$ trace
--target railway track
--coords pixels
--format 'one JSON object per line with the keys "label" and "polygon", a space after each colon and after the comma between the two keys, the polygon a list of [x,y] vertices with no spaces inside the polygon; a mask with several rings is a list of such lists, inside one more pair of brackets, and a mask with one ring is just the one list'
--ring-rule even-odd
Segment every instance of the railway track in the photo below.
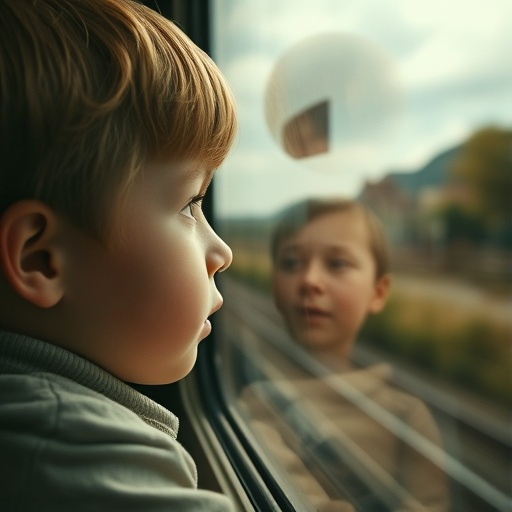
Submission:
{"label": "railway track", "polygon": [[[393,369],[392,384],[418,397],[429,407],[443,436],[447,473],[450,477],[452,510],[468,512],[512,511],[511,485],[512,453],[512,442],[509,417],[470,395],[446,386],[425,374],[398,361],[391,361],[387,358]],[[237,282],[227,279],[222,283],[226,302],[224,314],[243,324],[245,329],[250,329],[258,345],[256,353],[270,357],[274,366],[286,365],[295,367],[321,378],[322,371],[309,355],[291,342],[283,328],[279,317],[268,298]],[[354,354],[354,362],[363,367],[386,360],[386,356],[361,343]],[[256,365],[258,360],[248,354]]]}

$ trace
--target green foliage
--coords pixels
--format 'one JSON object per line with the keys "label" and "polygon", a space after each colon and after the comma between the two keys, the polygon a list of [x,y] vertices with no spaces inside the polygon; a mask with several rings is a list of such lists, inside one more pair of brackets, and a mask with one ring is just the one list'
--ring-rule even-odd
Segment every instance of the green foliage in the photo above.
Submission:
{"label": "green foliage", "polygon": [[437,217],[442,221],[445,230],[444,234],[445,238],[448,243],[461,239],[477,243],[484,241],[486,237],[486,228],[481,217],[464,209],[459,205],[450,203],[445,206],[437,213]]}
{"label": "green foliage", "polygon": [[248,248],[241,245],[236,246],[231,245],[234,255],[232,264],[226,272],[231,276],[236,278],[252,287],[265,292],[270,293],[271,289],[271,281],[270,260],[265,249]]}
{"label": "green foliage", "polygon": [[[395,296],[381,314],[368,319],[361,334],[362,338],[384,350],[409,362],[447,381],[473,391],[485,398],[498,404],[511,406],[512,402],[512,387],[511,383],[512,369],[511,333],[509,325],[498,325],[483,312],[478,316],[459,322],[452,323],[446,319],[451,314],[444,307],[431,302],[423,301],[415,304],[413,297]],[[412,316],[407,316],[412,310]]]}
{"label": "green foliage", "polygon": [[472,206],[477,214],[482,216],[489,224],[494,224],[502,219],[510,219],[512,212],[511,192],[512,188],[512,131],[494,127],[489,127],[476,132],[462,147],[461,151],[452,165],[452,176],[468,184],[472,191],[473,202]]}
{"label": "green foliage", "polygon": [[271,287],[270,276],[264,272],[257,266],[248,267],[243,267],[235,265],[231,265],[227,272],[232,277],[254,288],[267,293],[271,293]]}

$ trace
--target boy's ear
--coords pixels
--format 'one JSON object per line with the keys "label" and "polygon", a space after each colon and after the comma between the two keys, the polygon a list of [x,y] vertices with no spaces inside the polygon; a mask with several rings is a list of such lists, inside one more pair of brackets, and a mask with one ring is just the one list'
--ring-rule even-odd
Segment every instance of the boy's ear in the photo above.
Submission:
{"label": "boy's ear", "polygon": [[375,292],[373,297],[370,303],[369,312],[375,314],[380,312],[384,307],[387,301],[389,294],[391,283],[391,274],[386,274],[377,279],[375,286]]}
{"label": "boy's ear", "polygon": [[49,308],[57,304],[63,296],[62,267],[61,255],[56,241],[59,219],[55,213],[47,206],[39,201],[33,200],[22,200],[11,205],[0,217],[0,264],[7,280],[18,295],[35,305],[42,308]]}

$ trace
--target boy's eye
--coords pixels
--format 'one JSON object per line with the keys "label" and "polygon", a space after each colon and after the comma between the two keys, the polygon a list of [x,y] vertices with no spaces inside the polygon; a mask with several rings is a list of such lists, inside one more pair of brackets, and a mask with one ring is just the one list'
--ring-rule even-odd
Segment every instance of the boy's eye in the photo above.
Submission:
{"label": "boy's eye", "polygon": [[195,220],[197,220],[195,213],[197,209],[201,210],[202,199],[203,201],[204,196],[201,195],[194,198],[182,209],[180,213]]}
{"label": "boy's eye", "polygon": [[193,212],[192,204],[190,203],[189,203],[182,209],[180,213],[185,215],[186,216],[195,219]]}
{"label": "boy's eye", "polygon": [[286,272],[292,272],[296,270],[300,267],[301,262],[299,257],[295,256],[285,256],[281,258],[280,258],[278,262],[279,266],[280,269]]}
{"label": "boy's eye", "polygon": [[335,270],[344,268],[348,266],[348,264],[347,260],[339,258],[334,258],[336,259],[332,259],[327,262],[329,268],[333,269]]}
{"label": "boy's eye", "polygon": [[330,271],[335,272],[341,272],[349,268],[351,265],[350,261],[346,259],[342,258],[333,258],[326,261],[326,266]]}

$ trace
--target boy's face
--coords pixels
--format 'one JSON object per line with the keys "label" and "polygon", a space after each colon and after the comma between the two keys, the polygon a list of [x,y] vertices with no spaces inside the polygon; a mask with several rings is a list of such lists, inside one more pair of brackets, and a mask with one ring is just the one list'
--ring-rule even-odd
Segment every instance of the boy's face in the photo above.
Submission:
{"label": "boy's face", "polygon": [[78,320],[74,335],[66,338],[72,342],[62,343],[124,380],[144,384],[168,383],[184,377],[195,363],[198,343],[212,330],[207,318],[222,305],[222,299],[214,283],[213,274],[231,263],[232,255],[230,249],[213,231],[206,221],[199,205],[190,204],[192,200],[205,193],[212,174],[185,164],[167,163],[151,164],[136,180],[116,221],[113,246],[107,248],[78,230],[73,230],[73,267],[67,269],[68,286],[63,305],[71,304]]}
{"label": "boy's face", "polygon": [[307,224],[294,235],[282,242],[277,255],[273,277],[274,294],[277,307],[283,315],[292,336],[302,344],[314,350],[332,351],[344,358],[348,357],[354,340],[368,313],[378,312],[383,306],[386,298],[388,277],[375,280],[375,262],[371,252],[368,229],[359,211],[348,211],[327,213],[318,217]]}

